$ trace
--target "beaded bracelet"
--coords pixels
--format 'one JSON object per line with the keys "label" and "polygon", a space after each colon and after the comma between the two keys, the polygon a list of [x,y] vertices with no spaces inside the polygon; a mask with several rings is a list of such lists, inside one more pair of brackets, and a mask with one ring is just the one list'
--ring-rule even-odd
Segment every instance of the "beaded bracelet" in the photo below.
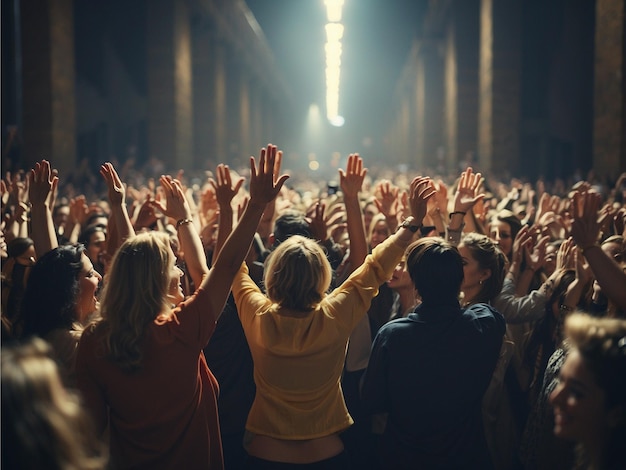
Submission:
{"label": "beaded bracelet", "polygon": [[176,229],[180,228],[183,225],[189,224],[193,222],[193,220],[189,218],[185,218],[178,220],[176,223]]}

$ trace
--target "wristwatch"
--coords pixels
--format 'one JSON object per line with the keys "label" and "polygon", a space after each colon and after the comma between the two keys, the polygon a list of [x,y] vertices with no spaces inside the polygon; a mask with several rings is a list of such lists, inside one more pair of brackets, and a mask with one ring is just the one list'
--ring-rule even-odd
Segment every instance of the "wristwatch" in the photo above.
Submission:
{"label": "wristwatch", "polygon": [[414,221],[414,217],[410,217],[406,219],[400,224],[400,226],[409,230],[413,233],[415,233],[422,227],[421,223],[420,225],[415,225],[411,223]]}

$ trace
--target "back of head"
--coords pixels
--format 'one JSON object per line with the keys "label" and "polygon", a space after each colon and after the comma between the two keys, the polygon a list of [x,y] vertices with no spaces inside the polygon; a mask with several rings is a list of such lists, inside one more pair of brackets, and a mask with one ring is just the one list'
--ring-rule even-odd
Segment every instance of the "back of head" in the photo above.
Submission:
{"label": "back of head", "polygon": [[171,267],[173,262],[168,235],[158,232],[144,232],[126,240],[113,257],[107,275],[107,280],[101,296],[101,314],[107,329],[107,341],[112,359],[125,369],[134,369],[140,366],[142,356],[141,343],[148,326],[158,315],[169,309],[168,295]]}
{"label": "back of head", "polygon": [[2,468],[49,468],[53,469],[80,468],[104,468],[105,464],[101,447],[96,439],[92,424],[82,410],[76,397],[65,389],[61,381],[56,364],[51,355],[51,348],[46,342],[36,337],[32,341],[12,348],[3,348],[1,357],[2,419]]}
{"label": "back of head", "polygon": [[301,212],[293,210],[289,210],[280,215],[276,220],[274,224],[274,228],[273,232],[274,238],[273,248],[285,241],[290,237],[294,235],[300,235],[309,238],[313,238],[309,228],[309,224],[304,214]]}
{"label": "back of head", "polygon": [[480,294],[474,301],[489,303],[501,292],[506,272],[506,258],[504,254],[497,244],[487,236],[476,233],[467,233],[460,242],[469,249],[472,257],[478,262],[480,269],[490,270],[491,274],[484,282]]}
{"label": "back of head", "polygon": [[329,288],[332,276],[331,267],[322,248],[315,240],[295,234],[279,245],[266,259],[264,281],[269,298],[282,307],[302,312],[311,310],[319,303]]}
{"label": "back of head", "polygon": [[19,319],[16,326],[23,336],[37,335],[42,336],[57,328],[70,328],[77,317],[76,306],[79,290],[79,275],[82,269],[82,254],[85,248],[81,245],[63,245],[50,251],[37,260],[29,275],[21,306]]}
{"label": "back of head", "polygon": [[572,314],[566,319],[565,330],[566,335],[569,339],[570,345],[578,349],[585,363],[593,374],[599,386],[605,391],[607,407],[622,406],[623,418],[621,425],[626,428],[626,320],[611,318],[598,318],[583,314]]}
{"label": "back of head", "polygon": [[462,258],[455,246],[438,237],[427,237],[419,240],[410,245],[407,250],[407,260],[406,267],[424,304],[449,304],[453,302],[457,302],[463,277],[463,267]]}

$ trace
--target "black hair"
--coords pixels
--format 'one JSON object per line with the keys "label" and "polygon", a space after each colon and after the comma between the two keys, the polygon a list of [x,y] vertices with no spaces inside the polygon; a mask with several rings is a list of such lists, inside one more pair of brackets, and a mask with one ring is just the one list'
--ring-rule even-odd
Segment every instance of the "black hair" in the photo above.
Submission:
{"label": "black hair", "polygon": [[309,224],[304,214],[298,211],[290,210],[282,214],[275,220],[273,233],[274,237],[274,242],[271,248],[274,248],[286,240],[291,236],[296,235],[300,235],[309,238],[313,238],[309,228]]}
{"label": "black hair", "polygon": [[458,303],[458,298],[464,275],[462,258],[456,247],[438,237],[426,237],[415,242],[408,247],[406,265],[411,278],[421,298],[423,303],[439,305],[454,302]]}
{"label": "black hair", "polygon": [[90,243],[91,235],[98,232],[103,232],[106,236],[106,227],[100,224],[95,224],[86,227],[79,235],[78,242],[86,247],[88,247]]}
{"label": "black hair", "polygon": [[32,268],[28,279],[21,306],[17,327],[22,337],[37,335],[42,337],[51,331],[58,328],[69,328],[76,319],[76,313],[75,309],[80,287],[79,282],[79,275],[83,267],[82,254],[85,249],[83,245],[64,245],[56,248],[43,255]]}
{"label": "black hair", "polygon": [[25,253],[27,249],[34,245],[34,243],[32,239],[25,237],[20,237],[12,239],[7,245],[7,253],[9,258],[16,258]]}

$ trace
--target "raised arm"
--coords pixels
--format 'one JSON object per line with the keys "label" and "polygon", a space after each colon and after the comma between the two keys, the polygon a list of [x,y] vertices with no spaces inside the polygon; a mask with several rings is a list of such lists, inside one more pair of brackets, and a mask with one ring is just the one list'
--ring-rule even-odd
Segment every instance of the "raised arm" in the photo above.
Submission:
{"label": "raised arm", "polygon": [[574,203],[573,212],[574,220],[571,231],[571,235],[587,260],[603,292],[622,309],[626,309],[626,275],[619,265],[604,252],[598,244],[600,225],[598,221],[598,210],[600,206],[601,198],[599,194],[588,192],[581,193],[577,192],[574,196]]}
{"label": "raised arm", "polygon": [[201,287],[211,292],[209,310],[216,319],[222,310],[231,288],[232,282],[247,254],[262,215],[268,203],[274,200],[288,176],[286,175],[278,176],[280,169],[280,160],[276,146],[270,144],[265,148],[261,150],[257,168],[254,156],[250,158],[251,171],[250,180],[250,199],[239,222],[228,238],[213,264],[208,276],[204,280]]}
{"label": "raised arm", "polygon": [[450,221],[448,227],[448,240],[457,245],[460,241],[460,236],[464,228],[466,223],[470,224],[468,231],[472,232],[477,230],[471,212],[476,203],[484,198],[484,194],[479,192],[481,181],[481,173],[473,173],[472,167],[468,167],[465,171],[462,172],[454,198],[453,206],[453,210],[450,214]]}
{"label": "raised arm", "polygon": [[195,286],[199,286],[209,271],[207,266],[206,257],[198,232],[192,219],[191,208],[188,202],[181,184],[179,180],[175,179],[168,175],[160,177],[160,181],[165,197],[165,206],[160,200],[151,202],[165,215],[176,221],[176,228],[182,251],[184,252],[186,266]]}
{"label": "raised arm", "polygon": [[339,169],[340,180],[340,184],[344,197],[344,204],[346,209],[347,229],[350,242],[349,257],[349,261],[352,271],[362,264],[368,252],[363,216],[359,201],[359,193],[361,190],[364,179],[367,173],[367,169],[363,167],[363,161],[359,154],[349,154],[346,171]]}
{"label": "raised arm", "polygon": [[121,244],[128,238],[136,234],[127,211],[125,195],[126,193],[125,188],[118,174],[112,164],[107,162],[101,166],[100,173],[104,179],[108,189],[108,196],[111,209],[111,219],[109,222],[115,233],[108,232],[107,241],[107,255],[113,256]]}
{"label": "raised arm", "polygon": [[55,232],[52,217],[51,197],[58,182],[58,177],[52,175],[50,164],[46,159],[36,163],[34,168],[30,171],[29,182],[29,198],[31,205],[31,233],[38,259],[46,253],[57,247],[58,243]]}
{"label": "raised arm", "polygon": [[216,257],[219,253],[225,242],[232,230],[233,222],[233,212],[232,201],[240,189],[244,181],[243,176],[233,185],[230,170],[228,166],[223,164],[219,164],[216,170],[217,182],[211,179],[210,183],[214,190],[219,208],[218,231],[216,244],[213,256]]}

